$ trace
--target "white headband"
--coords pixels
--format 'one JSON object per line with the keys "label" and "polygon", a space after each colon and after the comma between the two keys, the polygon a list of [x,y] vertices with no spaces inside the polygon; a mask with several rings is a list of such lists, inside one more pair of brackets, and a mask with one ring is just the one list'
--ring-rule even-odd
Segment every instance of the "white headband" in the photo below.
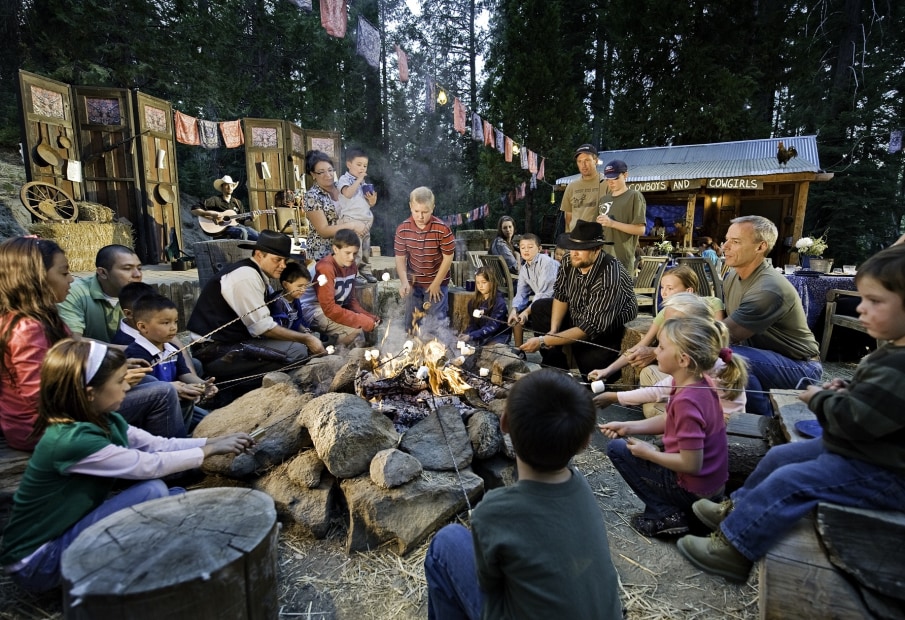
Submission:
{"label": "white headband", "polygon": [[85,364],[85,385],[87,386],[97,373],[107,353],[107,346],[92,340],[90,344],[89,356]]}

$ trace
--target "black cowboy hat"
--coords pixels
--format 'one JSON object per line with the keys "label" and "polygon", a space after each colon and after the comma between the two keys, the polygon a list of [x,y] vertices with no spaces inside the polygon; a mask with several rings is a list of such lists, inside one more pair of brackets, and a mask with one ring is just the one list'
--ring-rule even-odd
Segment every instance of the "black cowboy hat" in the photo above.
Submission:
{"label": "black cowboy hat", "polygon": [[262,230],[256,242],[245,242],[237,244],[239,248],[254,250],[276,255],[285,258],[290,258],[292,243],[290,237],[282,233],[270,230]]}
{"label": "black cowboy hat", "polygon": [[569,233],[563,233],[557,239],[556,245],[568,250],[585,250],[597,248],[605,244],[603,237],[602,239],[603,229],[600,223],[588,221],[578,220],[573,230]]}

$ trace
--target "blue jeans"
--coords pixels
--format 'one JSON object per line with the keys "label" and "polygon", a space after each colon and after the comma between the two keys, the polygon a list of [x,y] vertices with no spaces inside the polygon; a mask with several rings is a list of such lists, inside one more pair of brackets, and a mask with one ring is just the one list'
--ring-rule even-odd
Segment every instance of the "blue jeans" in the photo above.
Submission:
{"label": "blue jeans", "polygon": [[428,549],[425,559],[425,574],[428,587],[428,620],[478,620],[482,617],[483,594],[479,587],[477,579],[472,536],[469,530],[459,524],[452,524],[444,527],[436,534]]}
{"label": "blue jeans", "polygon": [[653,462],[639,458],[631,454],[624,439],[612,439],[607,446],[606,452],[614,466],[630,487],[645,504],[644,517],[656,520],[678,513],[691,514],[691,505],[701,497],[680,487],[675,472]]}
{"label": "blue jeans", "polygon": [[77,522],[72,527],[57,538],[48,542],[33,555],[28,563],[19,571],[11,574],[11,578],[22,588],[34,592],[41,592],[49,590],[59,585],[61,580],[61,558],[63,553],[76,539],[80,533],[95,523],[112,514],[128,507],[151,500],[184,493],[185,489],[174,487],[169,490],[164,482],[155,479],[138,483],[111,497]]}
{"label": "blue jeans", "polygon": [[179,438],[186,437],[186,429],[177,392],[170,383],[158,381],[150,376],[146,376],[140,383],[130,389],[118,411],[128,423],[155,435],[168,438],[173,437]]}
{"label": "blue jeans", "polygon": [[[428,289],[425,287],[413,286],[410,294],[406,299],[405,310],[405,322],[404,327],[407,332],[412,330],[413,313],[415,308],[422,312],[426,312],[426,316],[419,320],[419,327],[422,320],[429,319],[433,324],[446,327],[449,323],[448,300],[448,285],[441,285],[440,290],[441,299],[435,302],[431,301],[431,307],[425,311],[423,309],[423,304],[429,301]],[[432,326],[427,326],[427,329],[432,329]]]}
{"label": "blue jeans", "polygon": [[826,451],[822,439],[818,439],[781,445],[770,449],[741,488],[732,493],[733,509],[721,524],[721,529],[731,544],[748,559],[755,561],[764,556],[774,543],[822,501],[853,507],[905,511],[905,478],[890,470],[862,461]]}
{"label": "blue jeans", "polygon": [[749,372],[746,394],[747,399],[746,412],[772,416],[773,410],[765,391],[772,389],[796,389],[803,378],[808,378],[819,382],[822,375],[822,366],[819,361],[801,360],[792,360],[773,351],[744,346],[732,346],[732,352],[745,358]]}
{"label": "blue jeans", "polygon": [[255,229],[247,226],[241,225],[229,226],[222,233],[226,238],[242,240],[257,241],[259,237],[259,232]]}

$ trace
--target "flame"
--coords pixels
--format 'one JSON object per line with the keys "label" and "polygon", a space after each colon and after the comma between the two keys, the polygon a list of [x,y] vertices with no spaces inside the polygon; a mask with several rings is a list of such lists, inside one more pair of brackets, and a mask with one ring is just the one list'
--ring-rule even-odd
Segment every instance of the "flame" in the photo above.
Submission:
{"label": "flame", "polygon": [[426,366],[428,370],[427,382],[434,394],[439,395],[446,393],[462,394],[473,387],[464,380],[460,370],[448,360],[448,348],[436,338],[426,342],[422,341],[417,335],[413,335],[411,351],[404,350],[395,356],[385,352],[383,358],[377,365],[376,358],[372,358],[376,373],[383,377],[394,377],[407,366]]}

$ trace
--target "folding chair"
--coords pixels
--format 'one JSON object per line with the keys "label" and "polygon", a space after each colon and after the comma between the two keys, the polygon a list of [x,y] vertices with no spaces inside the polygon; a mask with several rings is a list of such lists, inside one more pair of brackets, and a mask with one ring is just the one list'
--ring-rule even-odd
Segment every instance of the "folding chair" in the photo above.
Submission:
{"label": "folding chair", "polygon": [[634,285],[634,290],[639,309],[651,307],[651,314],[656,315],[658,308],[657,300],[661,278],[670,257],[659,256],[655,257],[647,256],[642,256],[639,261],[638,272]]}

